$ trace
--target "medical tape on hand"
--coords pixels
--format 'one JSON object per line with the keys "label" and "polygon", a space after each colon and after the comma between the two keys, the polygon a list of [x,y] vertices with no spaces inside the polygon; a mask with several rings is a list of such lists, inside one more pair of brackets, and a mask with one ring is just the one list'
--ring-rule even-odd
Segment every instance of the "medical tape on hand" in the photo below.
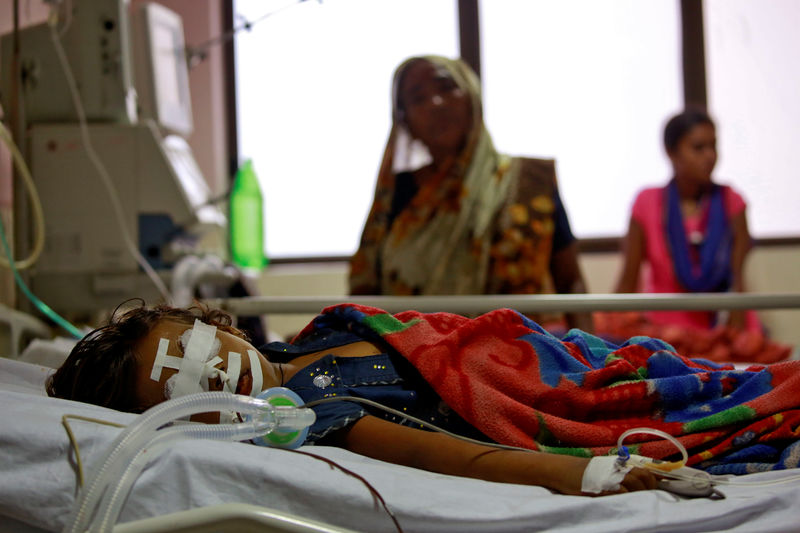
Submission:
{"label": "medical tape on hand", "polygon": [[251,397],[255,397],[262,392],[263,380],[261,365],[256,350],[249,350],[247,351],[250,362],[250,367],[252,375],[252,388],[250,394]]}
{"label": "medical tape on hand", "polygon": [[178,372],[172,397],[179,397],[202,390],[201,378],[207,361],[213,357],[209,357],[214,345],[213,342],[216,336],[216,327],[204,323],[196,319]]}
{"label": "medical tape on hand", "polygon": [[592,458],[584,471],[581,489],[582,492],[595,494],[608,491],[617,491],[620,487],[620,483],[626,475],[633,467],[629,465],[625,465],[621,464],[616,456],[602,456]]}

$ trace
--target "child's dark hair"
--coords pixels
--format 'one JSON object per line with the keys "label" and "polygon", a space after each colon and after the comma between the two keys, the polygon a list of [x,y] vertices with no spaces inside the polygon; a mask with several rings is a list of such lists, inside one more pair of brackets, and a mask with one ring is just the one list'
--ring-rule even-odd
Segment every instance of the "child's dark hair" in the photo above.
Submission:
{"label": "child's dark hair", "polygon": [[704,108],[695,107],[686,109],[686,110],[672,117],[667,123],[664,129],[663,139],[665,148],[667,153],[671,153],[677,146],[683,136],[696,125],[701,124],[707,124],[716,127],[710,116]]}
{"label": "child's dark hair", "polygon": [[136,346],[160,321],[167,320],[192,325],[196,319],[247,340],[245,333],[232,326],[231,316],[221,310],[208,308],[199,304],[188,308],[177,308],[165,305],[146,307],[141,300],[140,305],[121,314],[114,312],[106,325],[99,327],[82,338],[76,345],[60,368],[47,380],[46,389],[49,396],[89,403],[127,412],[141,412],[142,408],[138,403],[135,388]]}

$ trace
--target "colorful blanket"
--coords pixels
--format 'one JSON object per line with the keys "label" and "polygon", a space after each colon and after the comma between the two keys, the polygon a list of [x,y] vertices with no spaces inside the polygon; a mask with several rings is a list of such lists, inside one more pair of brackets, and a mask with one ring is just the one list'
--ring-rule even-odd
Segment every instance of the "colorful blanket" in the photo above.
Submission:
{"label": "colorful blanket", "polygon": [[[635,337],[617,346],[580,330],[572,330],[560,340],[518,312],[503,308],[472,319],[453,314],[407,311],[392,315],[376,308],[346,304],[328,307],[298,335],[302,337],[321,327],[357,332],[364,338],[381,338],[411,362],[451,408],[496,442],[550,452],[587,456],[616,453],[617,438],[628,429],[642,427],[659,429],[677,437],[689,451],[689,465],[715,473],[743,473],[797,467],[800,462],[800,361],[751,366],[744,370],[702,359],[679,356],[668,342],[648,337]],[[640,435],[627,438],[625,443],[633,453],[663,459],[676,458],[674,445],[658,436]]]}

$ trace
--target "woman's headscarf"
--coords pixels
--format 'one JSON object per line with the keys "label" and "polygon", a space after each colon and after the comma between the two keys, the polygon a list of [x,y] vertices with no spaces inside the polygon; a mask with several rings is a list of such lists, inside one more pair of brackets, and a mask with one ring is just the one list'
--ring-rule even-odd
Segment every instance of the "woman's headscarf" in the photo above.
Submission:
{"label": "woman's headscarf", "polygon": [[[497,152],[484,125],[479,80],[470,67],[461,60],[434,56],[421,56],[405,60],[395,71],[392,88],[392,126],[378,176],[373,204],[364,227],[359,249],[351,261],[350,286],[351,294],[486,294],[496,221],[509,201],[519,162]],[[404,171],[415,171],[430,162],[429,154],[419,140],[412,139],[399,110],[401,81],[406,70],[410,65],[423,60],[447,71],[459,88],[469,95],[472,105],[472,122],[464,147],[446,173],[417,184],[418,189],[407,205],[391,220],[397,173]]]}

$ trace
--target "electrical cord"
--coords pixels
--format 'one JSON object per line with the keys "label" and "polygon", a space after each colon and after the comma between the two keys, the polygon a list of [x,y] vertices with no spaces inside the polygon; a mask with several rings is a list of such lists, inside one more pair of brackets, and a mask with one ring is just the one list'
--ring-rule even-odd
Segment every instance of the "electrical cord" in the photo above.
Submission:
{"label": "electrical cord", "polygon": [[63,26],[59,32],[59,36],[63,37],[71,26],[73,19],[72,15],[73,7],[73,0],[64,0],[63,12],[65,13],[65,21]]}

